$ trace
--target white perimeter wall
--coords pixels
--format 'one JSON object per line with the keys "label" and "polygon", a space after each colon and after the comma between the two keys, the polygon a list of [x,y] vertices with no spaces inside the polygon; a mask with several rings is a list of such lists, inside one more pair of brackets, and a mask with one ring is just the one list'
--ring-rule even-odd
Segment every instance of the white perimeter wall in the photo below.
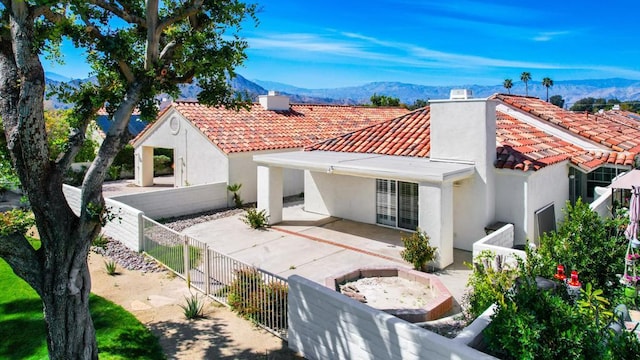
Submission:
{"label": "white perimeter wall", "polygon": [[[176,111],[172,109],[159,120],[141,142],[136,144],[136,183],[140,185],[139,172],[139,163],[143,146],[150,147],[169,148],[174,150],[174,173],[176,181],[176,186],[196,185],[210,183],[227,182],[229,170],[227,155],[220,150],[198,129]],[[174,116],[180,125],[177,132],[170,127],[170,120]]]}
{"label": "white perimeter wall", "polygon": [[317,172],[305,171],[305,210],[310,212],[334,216],[348,219],[360,222],[372,224],[376,224],[376,196],[375,179],[331,174]]}
{"label": "white perimeter wall", "polygon": [[[243,184],[240,192],[241,197],[244,202],[255,202],[257,198],[257,164],[253,160],[253,156],[257,155],[279,153],[285,152],[300,151],[299,149],[286,149],[280,150],[252,152],[234,153],[229,155],[229,184],[239,183]],[[298,195],[304,191],[304,176],[302,170],[290,169],[283,168],[283,196]]]}
{"label": "white perimeter wall", "polygon": [[[137,209],[112,199],[105,199],[106,206],[112,214],[116,215],[116,219],[108,222],[102,231],[106,235],[119,241],[134,251],[141,251],[140,240],[140,229],[141,223],[140,218],[144,213]],[[80,215],[81,195],[81,190],[75,187],[64,185],[63,190],[69,205],[76,214]]]}
{"label": "white perimeter wall", "polygon": [[227,207],[227,196],[226,183],[216,183],[178,188],[117,196],[110,199],[118,201],[140,210],[147,216],[154,219],[166,218],[190,214]]}
{"label": "white perimeter wall", "polygon": [[449,339],[411,324],[396,317],[370,307],[302,277],[294,275],[289,277],[289,324],[288,343],[290,348],[311,360],[339,359],[414,360],[422,359],[437,360],[482,360],[495,358],[469,347],[454,339]]}

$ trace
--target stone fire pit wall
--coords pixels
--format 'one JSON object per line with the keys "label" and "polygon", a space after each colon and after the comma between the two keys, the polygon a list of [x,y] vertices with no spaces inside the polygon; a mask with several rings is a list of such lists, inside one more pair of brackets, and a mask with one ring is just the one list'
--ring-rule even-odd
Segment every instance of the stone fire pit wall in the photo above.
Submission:
{"label": "stone fire pit wall", "polygon": [[339,292],[339,285],[348,282],[364,278],[381,277],[397,277],[408,280],[427,286],[431,286],[438,295],[431,299],[422,308],[406,309],[385,309],[384,311],[412,323],[429,321],[438,319],[451,310],[453,303],[453,296],[437,277],[430,274],[414,270],[397,267],[376,267],[374,268],[363,268],[352,271],[327,278],[325,282],[326,286]]}
{"label": "stone fire pit wall", "polygon": [[288,343],[290,348],[310,360],[331,359],[391,359],[416,360],[420,359],[443,360],[482,360],[495,358],[465,345],[416,326],[387,313],[377,310],[341,294],[334,290],[297,275],[291,275],[289,279],[289,324]]}

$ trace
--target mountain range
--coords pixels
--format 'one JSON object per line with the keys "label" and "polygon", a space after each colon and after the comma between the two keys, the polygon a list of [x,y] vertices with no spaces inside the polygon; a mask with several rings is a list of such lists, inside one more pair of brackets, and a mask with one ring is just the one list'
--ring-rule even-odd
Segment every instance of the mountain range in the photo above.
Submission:
{"label": "mountain range", "polygon": [[[483,98],[494,94],[508,92],[502,85],[487,86],[483,85],[430,86],[397,82],[372,82],[359,86],[321,89],[308,89],[272,81],[260,80],[249,80],[239,75],[231,81],[232,87],[239,91],[246,91],[256,100],[259,95],[267,94],[268,90],[274,90],[284,95],[288,95],[292,103],[356,104],[367,104],[373,94],[383,95],[399,98],[402,103],[413,104],[416,100],[441,99],[447,99],[451,89],[462,88],[471,90],[474,97]],[[588,97],[611,99],[617,99],[621,101],[629,101],[640,100],[640,80],[633,80],[618,78],[609,79],[556,81],[549,91],[549,96],[560,95],[565,101],[565,106],[569,107],[578,100]],[[68,82],[73,85],[94,79],[78,79],[72,80],[63,75],[52,73],[45,73],[47,84],[52,85],[62,82]],[[180,86],[181,92],[179,100],[195,100],[200,90],[199,86],[195,83]],[[546,99],[547,89],[539,82],[529,80],[528,85],[528,95]],[[47,109],[68,108],[69,104],[60,103],[54,96],[48,99],[45,105]],[[523,82],[514,82],[510,92],[514,94],[525,95],[527,91]]]}

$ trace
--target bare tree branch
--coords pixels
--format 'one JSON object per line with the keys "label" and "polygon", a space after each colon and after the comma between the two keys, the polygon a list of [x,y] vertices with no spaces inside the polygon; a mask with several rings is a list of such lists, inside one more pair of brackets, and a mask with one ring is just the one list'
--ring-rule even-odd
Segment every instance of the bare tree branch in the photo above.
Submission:
{"label": "bare tree branch", "polygon": [[107,170],[111,165],[116,154],[127,141],[130,137],[127,128],[132,113],[140,99],[143,84],[139,82],[131,83],[123,100],[119,105],[113,116],[113,122],[101,146],[95,159],[86,173],[82,186],[83,188],[81,204],[82,211],[81,218],[85,219],[90,216],[86,213],[88,203],[102,202],[102,184],[106,175]]}
{"label": "bare tree branch", "polygon": [[121,71],[128,83],[133,83],[135,80],[135,76],[129,65],[125,62],[119,59],[118,64],[118,65]]}
{"label": "bare tree branch", "polygon": [[138,25],[144,28],[147,25],[145,19],[130,13],[127,9],[118,7],[117,5],[110,1],[98,0],[87,0],[88,3],[92,4],[101,8],[111,13],[120,18],[128,23]]}
{"label": "bare tree branch", "polygon": [[0,237],[0,257],[4,259],[18,276],[28,282],[40,295],[43,291],[41,275],[42,273],[42,264],[38,256],[36,251],[23,234],[14,234]]}
{"label": "bare tree branch", "polygon": [[156,33],[160,34],[168,27],[179,21],[194,15],[198,13],[201,9],[203,4],[203,0],[194,0],[192,4],[185,4],[185,6],[176,10],[173,15],[166,18],[161,21],[156,28]]}

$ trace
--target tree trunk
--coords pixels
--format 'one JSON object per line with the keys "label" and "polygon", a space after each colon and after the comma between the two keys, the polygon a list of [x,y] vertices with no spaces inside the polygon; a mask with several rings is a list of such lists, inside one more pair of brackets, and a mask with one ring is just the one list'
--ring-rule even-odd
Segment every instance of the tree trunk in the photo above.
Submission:
{"label": "tree trunk", "polygon": [[[60,268],[63,264],[52,269],[50,282],[45,282],[45,291],[42,298],[47,332],[47,342],[50,359],[98,359],[98,354],[94,328],[89,309],[90,277],[86,257],[80,269],[72,269],[71,272],[79,271],[75,273],[60,273]],[[71,288],[81,286],[76,290]]]}
{"label": "tree trunk", "polygon": [[[83,213],[80,218],[70,209],[62,190],[62,171],[50,161],[44,121],[44,73],[34,43],[34,10],[27,2],[17,0],[6,3],[9,19],[10,37],[5,33],[0,34],[0,114],[5,131],[6,141],[23,187],[29,198],[42,244],[40,249],[35,250],[21,233],[8,234],[0,237],[0,256],[6,260],[17,275],[33,287],[42,299],[46,326],[49,355],[50,359],[98,359],[98,353],[94,328],[89,309],[89,297],[91,285],[87,259],[91,241],[100,231],[100,215]],[[103,196],[99,195],[90,199],[94,205],[104,206]]]}

